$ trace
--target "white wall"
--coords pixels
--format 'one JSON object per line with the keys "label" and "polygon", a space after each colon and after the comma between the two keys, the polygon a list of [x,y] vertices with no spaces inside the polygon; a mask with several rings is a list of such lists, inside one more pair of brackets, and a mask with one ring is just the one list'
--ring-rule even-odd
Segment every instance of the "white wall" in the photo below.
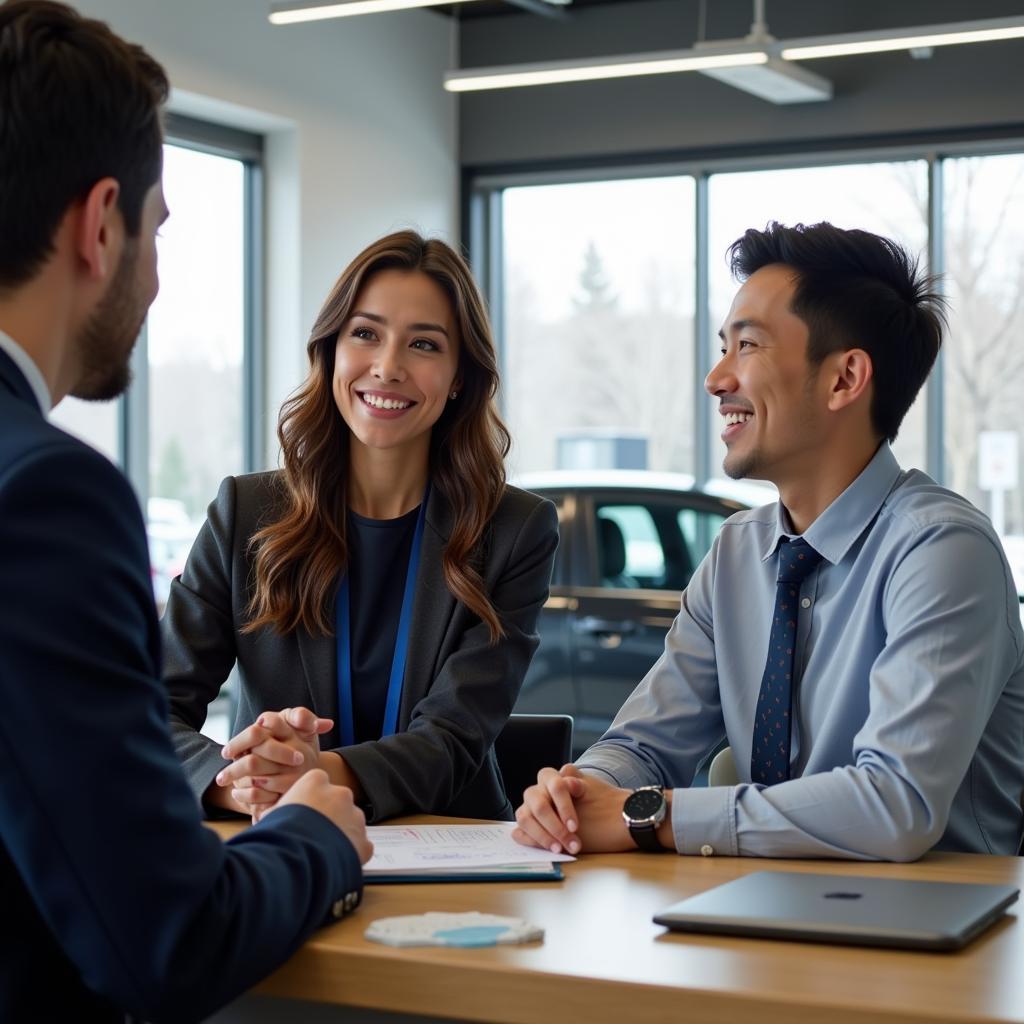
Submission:
{"label": "white wall", "polygon": [[170,106],[177,112],[261,132],[266,135],[266,339],[266,430],[268,461],[277,460],[274,427],[280,402],[304,376],[304,342],[317,310],[341,269],[364,245],[391,229],[409,226],[456,241],[458,173],[455,100],[440,87],[453,47],[451,20],[430,12],[414,11],[279,27],[268,23],[269,0],[77,0],[78,10],[104,20],[125,39],[142,44],[168,71],[174,91]]}

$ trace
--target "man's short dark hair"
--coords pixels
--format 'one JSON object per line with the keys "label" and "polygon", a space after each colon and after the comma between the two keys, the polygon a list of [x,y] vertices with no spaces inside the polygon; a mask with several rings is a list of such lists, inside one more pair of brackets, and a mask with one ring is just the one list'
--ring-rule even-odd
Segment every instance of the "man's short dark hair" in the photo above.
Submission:
{"label": "man's short dark hair", "polygon": [[771,221],[763,231],[750,229],[727,250],[734,277],[743,281],[765,266],[781,263],[793,269],[798,279],[790,310],[809,326],[807,354],[810,365],[817,366],[832,352],[856,348],[866,350],[874,367],[871,419],[877,433],[891,442],[929,373],[940,348],[945,322],[945,301],[936,290],[936,280],[921,272],[917,260],[895,241],[861,230],[844,230],[827,223],[789,227]]}
{"label": "man's short dark hair", "polygon": [[162,128],[159,114],[170,88],[164,70],[142,48],[120,39],[102,22],[85,18],[64,4],[42,0],[17,0],[0,4],[0,288],[11,288],[30,280],[49,256],[58,225],[72,203],[85,197],[97,181],[109,176],[120,184],[118,204],[130,237],[138,236],[145,194],[160,177],[162,162]]}

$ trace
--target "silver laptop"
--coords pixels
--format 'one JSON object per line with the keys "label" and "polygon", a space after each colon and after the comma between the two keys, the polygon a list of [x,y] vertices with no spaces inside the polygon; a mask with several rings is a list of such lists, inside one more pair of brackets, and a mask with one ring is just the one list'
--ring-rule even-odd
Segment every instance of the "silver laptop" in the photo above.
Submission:
{"label": "silver laptop", "polygon": [[897,880],[850,876],[760,870],[677,903],[654,917],[654,921],[672,930],[832,943],[938,950],[959,949],[996,921],[1018,897],[1019,889],[1010,886]]}

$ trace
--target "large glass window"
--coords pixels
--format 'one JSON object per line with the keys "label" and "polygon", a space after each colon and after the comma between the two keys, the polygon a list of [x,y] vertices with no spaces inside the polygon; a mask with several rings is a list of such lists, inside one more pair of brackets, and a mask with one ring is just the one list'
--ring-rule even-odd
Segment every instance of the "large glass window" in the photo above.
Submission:
{"label": "large glass window", "polygon": [[96,448],[116,463],[120,461],[119,402],[88,402],[67,396],[52,411],[51,420],[58,426]]}
{"label": "large glass window", "polygon": [[1024,388],[1024,220],[1024,154],[950,159],[943,163],[944,248],[946,289],[950,303],[950,329],[945,349],[944,373],[946,482],[989,514],[1002,538],[1020,591],[1024,593],[1024,492],[1021,487],[1021,460],[1024,453],[1024,404],[1020,401]]}
{"label": "large glass window", "polygon": [[694,179],[675,177],[511,188],[503,196],[504,282],[504,408],[514,439],[512,470],[520,472],[557,468],[626,468],[689,471],[693,466]]}
{"label": "large glass window", "polygon": [[253,262],[250,233],[252,192],[247,183],[254,170],[245,160],[173,144],[165,145],[163,188],[171,215],[158,236],[160,291],[151,308],[136,354],[136,379],[123,399],[109,403],[89,403],[68,397],[53,411],[53,421],[123,465],[145,505],[152,574],[157,605],[162,610],[172,578],[179,572],[222,477],[246,471],[245,430],[253,411],[247,407],[246,364],[247,310],[253,306],[247,269]]}
{"label": "large glass window", "polygon": [[[725,250],[750,227],[826,221],[895,238],[928,270],[941,270],[950,324],[937,366],[903,423],[893,449],[904,468],[920,467],[989,514],[1006,551],[1020,595],[1024,587],[1024,273],[1024,143],[1008,156],[970,141],[945,148],[864,153],[860,162],[837,152],[817,166],[754,169],[725,161],[674,165],[671,176],[546,185],[478,179],[470,196],[472,257],[491,288],[494,307],[502,312],[505,410],[517,448],[511,470],[576,469],[576,473],[541,473],[525,486],[600,489],[612,466],[681,471],[685,475],[617,474],[642,493],[654,486],[688,490],[693,482],[707,494],[755,505],[774,500],[775,488],[756,481],[722,479],[721,420],[700,379],[719,357],[718,333],[738,286],[729,273]],[[544,640],[517,711],[574,713],[579,744],[598,738],[641,673],[656,659],[675,608],[656,593],[683,589],[720,528],[723,514],[639,499],[618,490],[566,501],[569,522],[587,520],[585,532],[564,531],[559,556],[558,592],[544,612]]]}
{"label": "large glass window", "polygon": [[[709,180],[709,276],[713,361],[718,359],[720,343],[715,335],[724,319],[738,285],[731,277],[725,255],[728,246],[750,228],[762,228],[772,219],[788,225],[828,221],[840,227],[869,230],[897,240],[926,263],[928,235],[928,186],[927,163],[920,161],[861,164],[716,174]],[[908,413],[893,449],[904,467],[925,467],[925,404],[923,391]],[[718,472],[726,451],[719,437],[722,428],[719,415],[712,408],[713,471]]]}
{"label": "large glass window", "polygon": [[222,477],[244,471],[243,441],[245,326],[245,166],[241,161],[175,146],[166,146],[164,160],[164,189],[170,214],[158,240],[161,288],[148,319],[148,528],[157,603],[164,601],[172,578],[179,573]]}

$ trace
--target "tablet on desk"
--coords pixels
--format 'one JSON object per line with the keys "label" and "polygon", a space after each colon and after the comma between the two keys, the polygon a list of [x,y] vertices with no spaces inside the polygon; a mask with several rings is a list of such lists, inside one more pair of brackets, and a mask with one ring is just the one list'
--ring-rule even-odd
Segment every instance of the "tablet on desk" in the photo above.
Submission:
{"label": "tablet on desk", "polygon": [[1018,897],[1019,890],[1010,886],[901,880],[807,873],[763,871],[755,872],[675,904],[653,918],[655,922],[676,931],[682,931],[914,949],[949,950],[961,948],[997,920]]}

